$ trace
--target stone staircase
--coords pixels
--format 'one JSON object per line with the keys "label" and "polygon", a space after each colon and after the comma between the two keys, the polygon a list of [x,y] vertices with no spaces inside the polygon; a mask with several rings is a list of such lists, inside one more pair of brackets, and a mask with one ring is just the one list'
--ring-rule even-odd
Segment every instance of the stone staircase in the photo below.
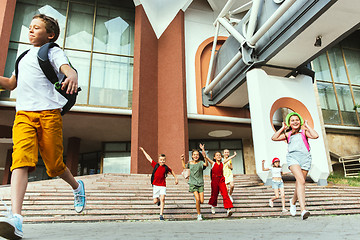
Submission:
{"label": "stone staircase", "polygon": [[[80,177],[76,179],[82,179],[85,184],[87,200],[87,206],[83,213],[77,214],[73,209],[73,195],[69,186],[60,179],[47,180],[29,183],[25,197],[23,208],[24,221],[33,223],[48,222],[104,221],[158,220],[160,208],[152,203],[152,188],[150,182],[150,175],[142,174],[100,174]],[[253,217],[283,217],[290,216],[289,212],[282,215],[280,199],[276,201],[273,208],[268,207],[268,199],[274,195],[271,186],[264,186],[256,175],[236,175],[234,179],[235,185],[235,191],[233,195],[235,212],[232,217],[236,218]],[[318,186],[314,183],[307,183],[306,188],[307,208],[314,215],[360,214],[360,187],[328,186],[324,187]],[[173,176],[168,176],[167,181],[167,192],[165,209],[164,213],[167,220],[183,220],[196,219],[196,212],[193,194],[188,192],[188,185],[182,177],[178,176],[179,184],[175,186]],[[227,215],[222,203],[222,198],[220,194],[215,216],[211,214],[210,207],[207,203],[210,197],[210,178],[205,176],[205,202],[202,206],[202,214],[205,219],[223,218]],[[290,198],[295,185],[295,181],[285,181],[286,204],[288,208]],[[10,186],[1,186],[0,195],[5,203],[10,204]]]}

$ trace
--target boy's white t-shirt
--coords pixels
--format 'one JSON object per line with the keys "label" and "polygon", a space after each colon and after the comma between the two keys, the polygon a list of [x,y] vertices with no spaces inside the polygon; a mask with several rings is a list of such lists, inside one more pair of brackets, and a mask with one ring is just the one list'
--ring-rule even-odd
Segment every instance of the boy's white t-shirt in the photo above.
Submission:
{"label": "boy's white t-shirt", "polygon": [[[54,85],[46,77],[41,69],[37,58],[37,54],[40,47],[32,47],[19,63],[17,81],[17,88],[16,111],[36,111],[60,109],[67,103],[67,99],[55,90]],[[69,64],[68,60],[63,50],[57,47],[49,48],[49,59],[59,79],[61,79],[65,76],[60,71],[60,67],[64,64]],[[12,75],[16,75],[14,71]]]}

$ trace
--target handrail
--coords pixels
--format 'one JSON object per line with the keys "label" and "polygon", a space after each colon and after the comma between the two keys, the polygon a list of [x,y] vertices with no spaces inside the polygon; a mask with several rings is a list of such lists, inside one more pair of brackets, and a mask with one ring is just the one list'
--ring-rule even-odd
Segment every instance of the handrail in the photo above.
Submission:
{"label": "handrail", "polygon": [[[345,177],[359,177],[360,175],[360,155],[351,155],[353,156],[349,156],[341,157],[339,158],[339,162],[343,164],[344,173]],[[347,164],[350,163],[352,164]]]}

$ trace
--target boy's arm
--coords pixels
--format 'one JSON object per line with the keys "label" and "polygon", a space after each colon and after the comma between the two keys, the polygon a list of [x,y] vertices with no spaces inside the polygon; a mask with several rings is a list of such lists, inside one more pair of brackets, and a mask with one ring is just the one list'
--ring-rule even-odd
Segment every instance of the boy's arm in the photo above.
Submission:
{"label": "boy's arm", "polygon": [[173,170],[172,169],[171,174],[174,176],[175,180],[175,184],[177,185],[178,184],[178,180]]}
{"label": "boy's arm", "polygon": [[17,86],[17,81],[15,76],[13,75],[9,78],[0,76],[0,87],[1,87],[7,90],[14,90]]}
{"label": "boy's arm", "polygon": [[138,148],[143,152],[143,153],[149,162],[152,163],[153,161],[151,157],[150,158],[150,154],[149,156],[146,151],[141,147]]}
{"label": "boy's arm", "polygon": [[262,169],[263,171],[267,171],[271,169],[268,168],[265,168],[264,166],[265,160],[262,160]]}
{"label": "boy's arm", "polygon": [[66,77],[66,78],[62,84],[62,88],[60,89],[64,90],[68,85],[66,93],[68,94],[72,94],[77,92],[78,88],[78,76],[76,71],[67,64],[63,64],[62,66],[61,64],[60,71],[67,76]]}

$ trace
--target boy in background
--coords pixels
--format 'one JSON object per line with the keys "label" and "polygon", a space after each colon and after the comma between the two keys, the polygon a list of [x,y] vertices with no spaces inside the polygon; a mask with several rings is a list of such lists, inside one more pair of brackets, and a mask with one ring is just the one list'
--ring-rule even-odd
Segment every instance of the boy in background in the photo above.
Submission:
{"label": "boy in background", "polygon": [[152,174],[153,196],[154,204],[156,204],[161,207],[160,208],[160,220],[164,220],[163,214],[165,202],[166,188],[166,181],[167,173],[170,173],[169,172],[174,176],[176,185],[178,184],[178,180],[173,170],[170,168],[165,164],[166,160],[166,158],[165,154],[159,154],[158,163],[152,160],[152,159],[141,146],[140,149],[151,164],[154,169]]}
{"label": "boy in background", "polygon": [[[17,77],[14,72],[10,78],[0,77],[0,85],[7,90],[14,90],[17,86],[16,114],[13,129],[13,150],[11,172],[12,170],[11,183],[11,209],[6,216],[0,218],[0,236],[9,239],[21,239],[23,236],[22,226],[23,218],[21,214],[22,206],[28,182],[28,172],[35,170],[38,158],[38,152],[39,150],[47,170],[47,174],[51,177],[59,176],[64,180],[72,187],[74,194],[74,205],[75,211],[79,213],[83,211],[85,207],[85,194],[84,183],[80,180],[76,181],[72,174],[63,162],[63,149],[62,118],[60,112],[67,101],[61,94],[56,91],[53,84],[47,79],[38,63],[37,54],[41,46],[49,42],[55,42],[60,34],[60,28],[56,20],[43,14],[39,14],[34,16],[29,27],[29,41],[32,46],[30,50],[19,63],[19,72]],[[49,59],[60,80],[65,74],[66,78],[62,85],[62,89],[66,89],[68,94],[76,93],[78,86],[78,77],[76,71],[70,67],[68,60],[63,51],[57,47],[49,49]]]}

